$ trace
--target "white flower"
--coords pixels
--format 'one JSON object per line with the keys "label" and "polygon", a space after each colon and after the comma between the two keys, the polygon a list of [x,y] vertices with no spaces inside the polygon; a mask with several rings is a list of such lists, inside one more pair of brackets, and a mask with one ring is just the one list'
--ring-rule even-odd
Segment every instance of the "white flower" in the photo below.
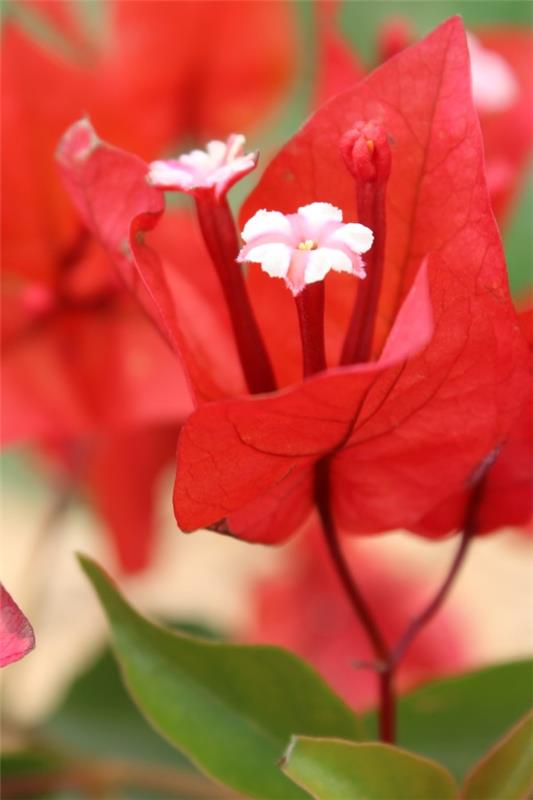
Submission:
{"label": "white flower", "polygon": [[147,179],[150,184],[160,189],[181,191],[187,193],[193,193],[204,190],[213,190],[217,198],[222,197],[236,181],[254,169],[257,163],[258,153],[245,154],[243,149],[245,137],[239,134],[231,134],[225,142],[214,140],[207,143],[205,151],[197,149],[181,155],[177,159],[159,160],[151,163]]}
{"label": "white flower", "polygon": [[476,37],[469,33],[467,38],[471,64],[472,88],[474,101],[478,110],[482,112],[497,112],[506,110],[516,101],[519,91],[518,84],[512,69],[508,63],[499,53],[484,47]]}
{"label": "white flower", "polygon": [[295,297],[308,284],[323,280],[330,270],[349,273],[363,279],[366,275],[361,254],[369,250],[373,241],[373,233],[369,228],[357,223],[342,223],[342,210],[328,203],[317,202],[299,208],[296,213],[285,215],[277,211],[260,210],[248,220],[242,232],[242,238],[245,243],[238,256],[240,262],[248,261],[259,263],[264,271],[272,277],[283,278]]}

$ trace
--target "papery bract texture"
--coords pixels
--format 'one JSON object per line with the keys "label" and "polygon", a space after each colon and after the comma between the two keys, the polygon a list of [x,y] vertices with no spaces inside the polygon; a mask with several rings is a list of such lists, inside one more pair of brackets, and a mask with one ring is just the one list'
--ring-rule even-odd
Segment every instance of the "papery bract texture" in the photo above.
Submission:
{"label": "papery bract texture", "polygon": [[[354,532],[371,533],[408,525],[446,496],[465,485],[481,460],[504,439],[525,390],[527,356],[509,296],[504,258],[487,191],[478,118],[472,102],[468,54],[461,21],[452,18],[424,40],[383,65],[369,77],[319,110],[273,161],[243,209],[243,224],[260,208],[276,208],[285,213],[310,202],[328,202],[343,210],[346,219],[357,219],[353,181],[339,157],[339,138],[359,120],[376,119],[391,137],[393,165],[387,192],[387,230],[384,282],[379,306],[372,364],[322,374],[273,398],[228,401],[203,407],[191,417],[180,435],[175,500],[176,519],[187,530],[214,522],[219,516],[228,516],[231,530],[252,539],[254,533],[231,526],[231,514],[245,508],[257,518],[262,496],[278,492],[278,529],[271,530],[267,541],[278,540],[291,526],[279,523],[279,506],[290,501],[297,475],[325,455],[331,460],[333,508],[342,527]],[[394,358],[399,339],[408,344],[410,328],[426,313],[416,304],[396,318],[410,288],[420,292],[413,280],[424,256],[428,256],[428,283],[434,319],[434,332],[428,347],[408,348]],[[269,287],[269,301],[278,295],[277,317],[267,313],[263,320],[279,326],[286,306],[281,291]],[[263,277],[250,283],[260,317]],[[281,349],[272,353],[277,369],[286,355]],[[283,480],[288,492],[283,499]]]}
{"label": "papery bract texture", "polygon": [[244,539],[271,543],[285,539],[308,515],[313,506],[312,485],[313,468],[317,461],[339,450],[351,436],[357,416],[367,393],[379,375],[395,375],[399,365],[426,345],[432,334],[432,323],[428,297],[426,268],[422,267],[398,315],[380,359],[373,363],[329,370],[284,391],[263,397],[238,399],[204,405],[190,417],[180,435],[174,501],[178,522],[184,530],[192,530],[225,517],[230,531]]}
{"label": "papery bract texture", "polygon": [[30,623],[4,587],[0,583],[0,667],[6,666],[24,657],[35,645],[34,633]]}
{"label": "papery bract texture", "polygon": [[[144,236],[157,225],[164,210],[164,195],[159,189],[149,186],[146,179],[150,167],[142,159],[100,141],[88,120],[81,120],[67,131],[58,150],[58,162],[66,185],[82,217],[89,228],[105,247],[120,277],[137,297],[181,361],[193,396],[200,401],[222,396],[230,386],[235,393],[244,390],[229,321],[221,290],[215,279],[207,254],[198,239],[187,240],[180,232],[180,224],[176,224],[174,246],[175,258],[161,258],[162,249],[149,247]],[[169,243],[169,227],[163,240]]]}
{"label": "papery bract texture", "polygon": [[[521,329],[530,348],[531,375],[526,393],[514,417],[513,423],[503,441],[489,456],[486,463],[480,464],[475,477],[483,477],[484,482],[477,507],[474,511],[474,527],[476,533],[489,533],[505,527],[517,527],[529,532],[533,530],[533,310],[524,310],[519,315]],[[430,536],[443,535],[461,529],[472,493],[473,486],[469,485],[460,492],[448,498],[416,524],[412,530]]]}

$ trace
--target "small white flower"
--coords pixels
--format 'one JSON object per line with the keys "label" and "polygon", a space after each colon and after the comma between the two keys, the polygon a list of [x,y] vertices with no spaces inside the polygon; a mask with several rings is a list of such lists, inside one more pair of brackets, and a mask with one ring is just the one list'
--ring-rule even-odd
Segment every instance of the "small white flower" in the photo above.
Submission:
{"label": "small white flower", "polygon": [[213,190],[217,198],[223,197],[232,185],[255,168],[258,158],[258,153],[245,154],[243,149],[245,137],[239,134],[231,134],[225,142],[214,140],[207,143],[205,151],[197,149],[181,155],[177,159],[159,160],[151,163],[147,179],[150,184],[160,189],[181,191],[187,193],[193,193],[204,190]]}
{"label": "small white flower", "polygon": [[499,53],[484,47],[476,37],[469,32],[467,39],[471,64],[472,88],[474,101],[478,110],[482,112],[496,112],[503,111],[512,106],[518,97],[519,91],[518,83],[511,67],[508,63]]}
{"label": "small white flower", "polygon": [[298,208],[296,213],[285,215],[277,211],[260,210],[248,220],[242,232],[242,238],[245,243],[238,256],[238,262],[248,261],[259,263],[264,271],[272,277],[283,278],[295,297],[307,284],[323,280],[330,270],[349,273],[363,279],[366,275],[361,254],[369,250],[373,241],[373,233],[369,228],[357,223],[342,223],[342,210],[328,203],[318,202]]}

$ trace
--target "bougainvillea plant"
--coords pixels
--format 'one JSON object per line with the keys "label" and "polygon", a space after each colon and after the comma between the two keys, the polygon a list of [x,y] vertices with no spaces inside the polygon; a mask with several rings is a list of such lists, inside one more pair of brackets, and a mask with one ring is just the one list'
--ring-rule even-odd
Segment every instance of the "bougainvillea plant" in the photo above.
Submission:
{"label": "bougainvillea plant", "polygon": [[[362,719],[305,663],[281,648],[215,644],[165,631],[137,615],[93,562],[81,559],[110,620],[115,648],[130,693],[157,730],[218,782],[241,794],[261,798],[420,798],[525,798],[532,787],[524,756],[531,734],[531,717],[515,723],[526,709],[510,702],[504,727],[477,738],[466,760],[450,742],[433,747],[440,703],[404,697],[397,720],[399,666],[416,660],[417,637],[444,602],[474,537],[509,523],[526,526],[531,518],[530,340],[510,298],[505,260],[491,203],[467,40],[461,21],[455,17],[322,106],[272,160],[235,220],[226,195],[233,185],[255,169],[258,157],[238,131],[211,139],[205,147],[151,162],[102,141],[87,118],[73,124],[60,142],[56,158],[65,185],[83,221],[105,249],[121,282],[129,289],[175,356],[176,373],[185,375],[194,407],[178,433],[174,507],[177,523],[183,532],[206,528],[253,543],[275,545],[299,533],[306,590],[321,579],[343,590],[342,611],[353,614],[369,645],[368,662],[353,665],[354,684],[363,668],[375,680],[378,710]],[[378,535],[400,527],[431,540],[459,533],[457,553],[434,595],[404,622],[404,608],[387,631],[374,610],[356,558],[347,557],[347,537]],[[167,191],[186,193],[193,201],[204,250],[182,250],[175,214],[164,214]],[[444,705],[453,709],[455,727],[467,726],[468,686],[461,701],[448,686]],[[293,619],[307,595],[296,586],[281,596]],[[389,603],[401,605],[408,591],[391,581]],[[345,669],[334,685],[353,704]],[[507,505],[497,499],[508,484],[514,488]],[[517,666],[516,686],[524,675]],[[180,402],[179,392],[165,400]]]}

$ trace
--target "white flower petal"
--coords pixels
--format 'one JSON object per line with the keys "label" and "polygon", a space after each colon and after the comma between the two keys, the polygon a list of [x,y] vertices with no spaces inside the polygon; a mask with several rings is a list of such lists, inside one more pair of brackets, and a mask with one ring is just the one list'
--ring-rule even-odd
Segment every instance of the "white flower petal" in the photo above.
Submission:
{"label": "white flower petal", "polygon": [[241,149],[245,138],[239,134],[232,134],[227,141],[212,140],[207,143],[206,150],[195,149],[174,159],[156,161],[151,164],[148,179],[149,183],[164,188],[173,188],[187,192],[193,192],[198,189],[213,188],[217,197],[221,197],[231,186],[237,180],[255,168],[257,161],[257,153],[243,154]]}
{"label": "white flower petal", "polygon": [[167,162],[163,161],[156,161],[151,163],[148,175],[148,180],[150,184],[161,188],[168,187],[182,187],[186,189],[190,188],[194,183],[193,175],[178,166],[173,166]]}
{"label": "white flower petal", "polygon": [[316,202],[311,204],[298,208],[298,214],[310,222],[319,224],[332,221],[342,222],[343,217],[342,210],[329,203],[323,202]]}
{"label": "white flower petal", "polygon": [[207,143],[206,149],[211,159],[215,162],[219,164],[223,162],[226,156],[227,150],[227,144],[219,140],[212,140]]}
{"label": "white flower petal", "polygon": [[372,231],[367,227],[358,223],[346,223],[335,230],[324,240],[324,246],[329,247],[334,247],[336,243],[344,244],[352,251],[359,254],[367,252],[372,245],[374,236]]}
{"label": "white flower petal", "polygon": [[246,256],[246,260],[255,263],[259,263],[264,271],[272,277],[282,278],[286,276],[291,261],[292,249],[286,245],[278,243],[272,243],[259,245],[248,250]]}
{"label": "white flower petal", "polygon": [[188,153],[184,153],[179,157],[178,161],[182,163],[188,167],[202,171],[209,169],[212,165],[212,160],[209,154],[204,151],[196,149]]}
{"label": "white flower petal", "polygon": [[244,242],[249,243],[254,239],[258,238],[265,235],[273,235],[271,236],[281,235],[284,239],[292,236],[292,228],[290,222],[286,216],[280,212],[262,209],[258,211],[247,221],[241,235]]}
{"label": "white flower petal", "polygon": [[322,280],[330,270],[353,273],[353,263],[346,253],[340,250],[325,247],[321,247],[314,251],[309,252],[309,256],[306,268],[305,277],[306,284]]}

